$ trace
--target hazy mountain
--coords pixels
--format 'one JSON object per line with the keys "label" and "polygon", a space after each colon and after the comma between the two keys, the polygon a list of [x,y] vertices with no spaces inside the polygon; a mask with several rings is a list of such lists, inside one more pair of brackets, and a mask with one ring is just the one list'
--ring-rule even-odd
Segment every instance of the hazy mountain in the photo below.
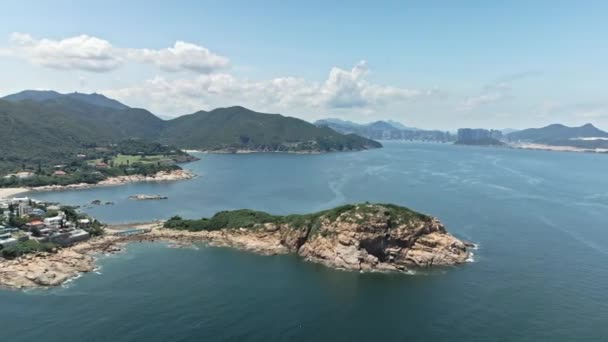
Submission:
{"label": "hazy mountain", "polygon": [[500,129],[500,130],[504,136],[505,135],[506,135],[520,131],[521,130],[510,128],[503,128],[505,129]]}
{"label": "hazy mountain", "polygon": [[334,118],[328,118],[317,120],[314,124],[318,126],[323,126],[336,127],[343,131],[349,130],[356,131],[362,128],[383,129],[413,130],[419,130],[416,128],[408,127],[396,121],[391,120],[383,121],[377,121],[365,124],[360,124],[350,121]]}
{"label": "hazy mountain", "polygon": [[398,122],[392,121],[377,121],[365,124],[358,124],[353,122],[336,119],[324,119],[314,122],[318,126],[326,126],[335,130],[341,133],[352,133],[360,135],[367,138],[381,140],[409,140],[432,141],[444,142],[453,141],[454,137],[447,132],[430,130],[422,130],[415,128],[410,128]]}
{"label": "hazy mountain", "polygon": [[525,142],[561,146],[571,146],[585,148],[589,148],[608,147],[608,133],[600,129],[589,123],[582,126],[576,127],[570,127],[560,124],[554,124],[540,128],[531,128],[508,134],[507,139],[513,142]]}
{"label": "hazy mountain", "polygon": [[406,126],[399,122],[392,120],[387,120],[386,122],[394,127],[398,129],[407,130],[419,130],[419,129],[414,127],[410,127]]}

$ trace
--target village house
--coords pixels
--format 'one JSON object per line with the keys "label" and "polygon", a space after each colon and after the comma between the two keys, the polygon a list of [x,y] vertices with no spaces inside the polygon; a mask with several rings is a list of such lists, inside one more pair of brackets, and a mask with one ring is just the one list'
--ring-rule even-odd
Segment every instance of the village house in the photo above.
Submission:
{"label": "village house", "polygon": [[9,179],[7,178],[15,177],[19,179],[27,179],[32,177],[36,175],[32,172],[26,171],[23,171],[12,174],[5,175],[4,178]]}

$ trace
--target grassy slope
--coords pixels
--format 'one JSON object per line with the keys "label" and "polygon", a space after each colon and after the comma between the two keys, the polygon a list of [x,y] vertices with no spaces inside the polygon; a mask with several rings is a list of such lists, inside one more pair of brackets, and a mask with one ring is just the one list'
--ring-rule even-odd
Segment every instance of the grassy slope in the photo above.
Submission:
{"label": "grassy slope", "polygon": [[352,204],[340,206],[335,208],[310,214],[281,216],[268,214],[264,212],[245,209],[219,212],[212,217],[195,220],[185,220],[177,216],[172,218],[165,223],[165,228],[194,231],[229,229],[244,228],[254,229],[265,223],[287,224],[294,229],[299,229],[307,227],[314,227],[319,225],[320,220],[327,219],[334,222],[339,217],[348,218],[355,220],[358,215],[364,217],[369,214],[381,214],[389,216],[394,224],[408,222],[412,220],[430,220],[429,216],[419,213],[407,208],[390,204],[367,204]]}

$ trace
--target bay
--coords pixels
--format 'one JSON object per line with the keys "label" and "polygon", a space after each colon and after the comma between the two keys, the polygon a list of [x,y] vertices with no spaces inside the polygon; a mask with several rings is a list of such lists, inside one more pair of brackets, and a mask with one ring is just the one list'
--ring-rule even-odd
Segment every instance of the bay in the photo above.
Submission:
{"label": "bay", "polygon": [[[201,246],[197,249],[170,249],[162,244],[132,244],[124,254],[101,258],[101,274],[89,273],[59,289],[21,291],[0,290],[0,333],[14,341],[244,341],[349,341],[362,340],[433,341],[539,341],[598,341],[608,339],[608,302],[605,295],[608,288],[608,236],[606,216],[608,212],[608,155],[567,153],[432,144],[387,142],[382,150],[318,155],[265,154],[231,155],[200,154],[201,160],[184,166],[200,176],[193,180],[168,183],[138,183],[123,186],[61,192],[33,193],[34,198],[84,206],[94,200],[111,201],[116,205],[92,206],[86,210],[102,221],[114,223],[165,219],[176,214],[191,218],[209,216],[220,210],[251,208],[278,214],[313,212],[346,203],[370,201],[397,203],[438,217],[454,235],[478,244],[474,262],[452,268],[419,272],[415,275],[360,274],[333,270],[288,256],[261,256],[229,249]],[[131,201],[127,197],[134,194],[162,194],[170,198],[162,201]]]}

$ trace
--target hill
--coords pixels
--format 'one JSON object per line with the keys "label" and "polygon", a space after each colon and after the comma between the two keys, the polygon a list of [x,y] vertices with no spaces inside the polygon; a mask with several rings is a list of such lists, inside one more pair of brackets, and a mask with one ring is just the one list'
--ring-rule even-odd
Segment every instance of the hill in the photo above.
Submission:
{"label": "hill", "polygon": [[328,127],[345,134],[350,133],[356,134],[370,139],[385,140],[399,140],[422,141],[448,142],[456,140],[447,132],[432,130],[421,130],[416,128],[408,127],[398,122],[392,121],[377,121],[365,124],[359,124],[349,121],[331,118],[329,119],[322,119],[315,122],[315,125],[322,127]]}
{"label": "hill", "polygon": [[244,150],[263,151],[312,151],[317,152],[357,150],[382,147],[377,142],[351,134],[340,134],[326,127],[318,127],[300,119],[274,114],[259,113],[239,106],[224,108],[219,108],[208,112],[202,111],[168,121],[166,129],[162,132],[161,141],[183,147],[188,148],[216,151]]}
{"label": "hill", "polygon": [[2,99],[13,102],[28,100],[39,102],[58,99],[66,99],[64,98],[72,99],[98,106],[116,109],[128,109],[129,107],[113,99],[108,98],[101,94],[94,93],[90,94],[77,93],[77,92],[66,94],[62,94],[52,90],[46,91],[26,90],[21,92],[3,97]]}
{"label": "hill", "polygon": [[590,123],[577,127],[570,127],[560,124],[554,124],[544,127],[527,129],[511,133],[507,135],[507,139],[512,142],[523,142],[559,146],[569,146],[583,148],[608,148],[608,132],[599,129]]}
{"label": "hill", "polygon": [[73,160],[76,155],[91,149],[133,138],[191,149],[222,151],[250,150],[255,151],[288,151],[319,152],[356,150],[381,147],[380,143],[354,135],[344,135],[327,128],[320,128],[301,120],[280,115],[258,113],[242,107],[221,108],[207,112],[203,111],[166,121],[144,109],[132,108],[98,94],[62,94],[52,91],[24,91],[0,99],[0,136],[3,142],[0,152],[0,174],[22,169],[24,164],[29,168],[36,167],[40,164],[47,165],[64,164]]}

